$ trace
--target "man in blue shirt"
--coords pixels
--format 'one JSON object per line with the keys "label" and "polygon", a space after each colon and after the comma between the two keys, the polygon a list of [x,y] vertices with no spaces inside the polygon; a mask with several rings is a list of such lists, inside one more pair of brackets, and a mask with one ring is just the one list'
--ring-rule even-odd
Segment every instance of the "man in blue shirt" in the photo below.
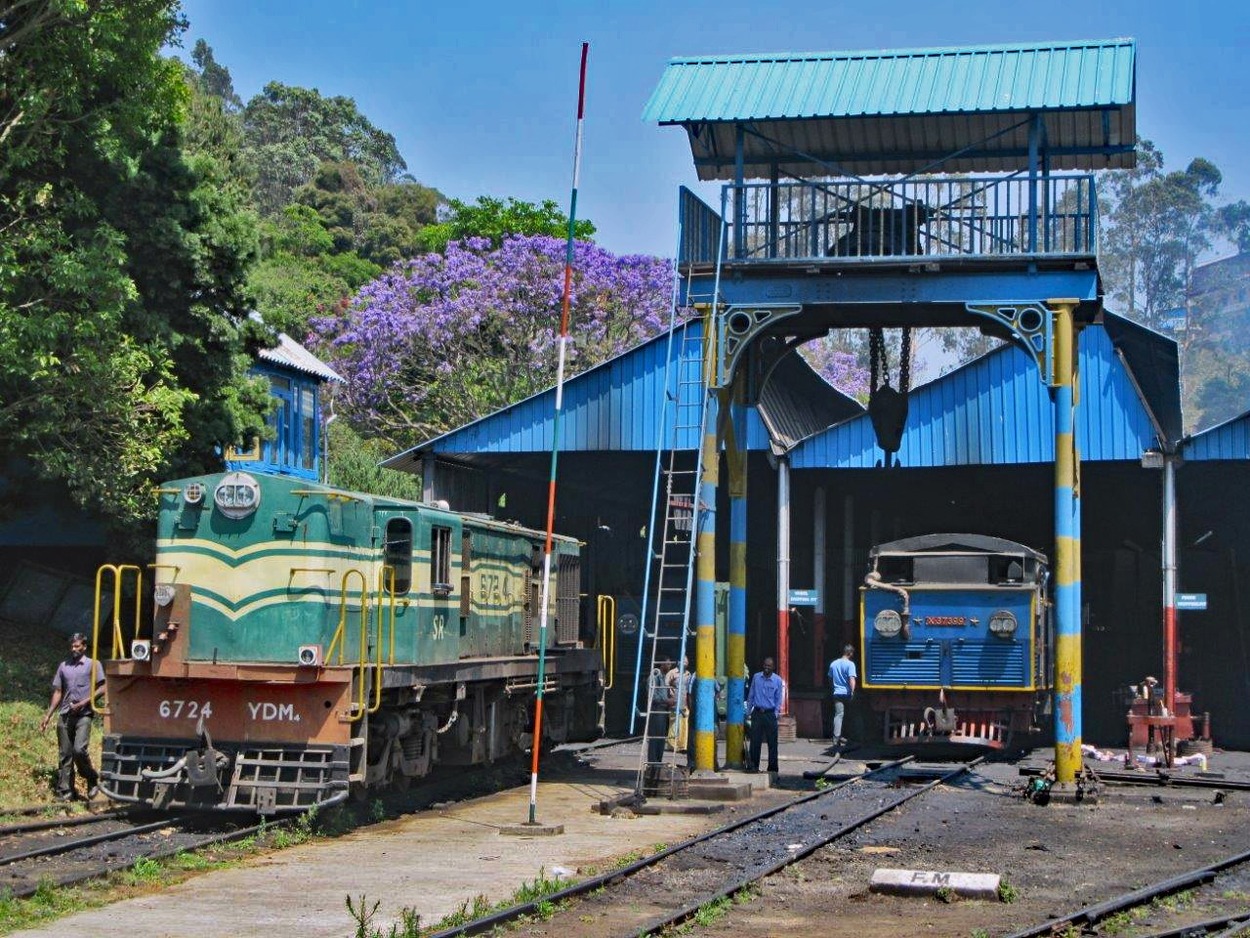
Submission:
{"label": "man in blue shirt", "polygon": [[82,633],[75,633],[70,640],[70,655],[60,663],[53,679],[50,705],[40,724],[40,732],[45,731],[54,713],[59,711],[58,728],[59,759],[55,792],[57,800],[68,801],[75,795],[75,768],[88,785],[87,799],[91,801],[98,793],[98,774],[91,764],[88,749],[93,718],[92,700],[100,691],[105,677],[92,658],[86,655],[86,639]]}
{"label": "man in blue shirt", "polygon": [[853,661],[854,647],[848,644],[844,648],[843,655],[831,662],[828,672],[832,687],[834,704],[832,740],[835,745],[846,745],[847,739],[841,735],[846,705],[853,697],[857,682],[857,670]]}
{"label": "man in blue shirt", "polygon": [[767,741],[769,752],[768,772],[775,774],[778,770],[778,716],[783,703],[785,685],[780,676],[774,673],[774,659],[766,658],[763,663],[763,670],[751,679],[747,702],[747,708],[751,715],[751,740],[748,771],[759,771],[759,766],[762,744]]}

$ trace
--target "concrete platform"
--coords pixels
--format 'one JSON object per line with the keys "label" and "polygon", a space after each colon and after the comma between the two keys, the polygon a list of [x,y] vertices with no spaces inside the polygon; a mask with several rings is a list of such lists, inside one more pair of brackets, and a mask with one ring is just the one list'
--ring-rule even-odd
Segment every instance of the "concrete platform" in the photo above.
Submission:
{"label": "concrete platform", "polygon": [[[416,814],[335,839],[325,839],[256,858],[231,869],[203,874],[159,893],[68,916],[19,934],[59,938],[68,933],[154,938],[189,935],[205,938],[263,935],[340,938],[354,930],[343,903],[347,895],[382,901],[375,925],[385,934],[405,906],[417,910],[426,928],[480,894],[493,903],[510,897],[519,885],[540,875],[586,875],[589,867],[603,868],[610,860],[679,841],[813,789],[801,774],[826,768],[833,757],[827,741],[799,740],[781,745],[778,788],[767,791],[768,775],[724,772],[728,784],[750,784],[755,794],[749,801],[716,803],[722,813],[648,816],[622,811],[616,816],[597,813],[598,804],[632,792],[639,756],[637,742],[587,750],[577,761],[568,756],[558,771],[553,758],[547,780],[540,784],[538,819],[545,825],[564,825],[563,836],[521,837],[502,835],[501,828],[522,825],[528,817],[529,786]],[[867,761],[898,758],[898,751],[883,746],[847,752],[837,767],[838,773],[859,774]],[[976,785],[995,784],[1007,792],[1019,779],[1016,765],[989,762],[978,769]],[[1250,755],[1216,753],[1209,768],[1233,778],[1250,778]],[[1141,792],[1141,798],[1212,800],[1212,791]],[[1050,754],[1039,749],[1030,761],[1044,763]]]}

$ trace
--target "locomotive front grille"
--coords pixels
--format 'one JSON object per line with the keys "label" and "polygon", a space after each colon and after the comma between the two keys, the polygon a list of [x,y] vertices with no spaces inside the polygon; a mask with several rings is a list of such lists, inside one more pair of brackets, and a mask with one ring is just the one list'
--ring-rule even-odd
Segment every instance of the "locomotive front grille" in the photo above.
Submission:
{"label": "locomotive front grille", "polygon": [[339,798],[348,790],[349,750],[346,746],[308,746],[289,745],[251,746],[217,742],[215,748],[229,758],[228,768],[221,774],[221,791],[208,793],[193,789],[177,777],[166,781],[144,778],[145,771],[151,774],[169,770],[191,750],[198,748],[198,741],[140,740],[107,736],[104,741],[101,778],[106,791],[117,800],[171,807],[197,807],[221,810],[248,810],[266,813],[304,810]]}

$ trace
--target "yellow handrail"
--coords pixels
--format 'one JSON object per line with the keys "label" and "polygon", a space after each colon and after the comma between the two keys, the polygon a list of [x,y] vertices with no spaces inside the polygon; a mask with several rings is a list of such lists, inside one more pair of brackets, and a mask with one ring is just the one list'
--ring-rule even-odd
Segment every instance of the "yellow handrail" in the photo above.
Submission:
{"label": "yellow handrail", "polygon": [[326,655],[328,661],[338,647],[339,664],[343,664],[345,653],[345,638],[347,614],[348,586],[353,577],[358,577],[361,583],[360,594],[360,634],[359,657],[356,665],[358,677],[357,695],[355,711],[349,719],[351,723],[363,718],[366,712],[373,712],[366,710],[366,680],[368,676],[368,648],[369,596],[367,579],[359,569],[354,568],[346,571],[342,577],[340,593],[340,615],[339,622]]}
{"label": "yellow handrail", "polygon": [[136,565],[125,564],[121,565],[105,564],[98,567],[95,583],[91,653],[93,663],[90,677],[92,693],[89,699],[93,712],[102,714],[103,710],[98,704],[95,692],[96,674],[95,668],[99,666],[99,644],[100,614],[103,580],[106,571],[112,574],[113,601],[112,606],[112,649],[110,657],[114,660],[126,657],[123,653],[125,649],[120,620],[122,591],[126,571],[132,571],[136,574],[135,619],[135,637],[139,637],[141,624],[142,570]]}
{"label": "yellow handrail", "polygon": [[613,687],[616,668],[616,605],[614,597],[609,595],[599,595],[597,599],[597,625],[596,646],[601,649],[603,663],[607,674],[604,685],[605,691]]}
{"label": "yellow handrail", "polygon": [[[379,571],[378,597],[389,596],[389,642],[388,663],[393,665],[395,661],[396,596],[395,590],[396,576],[396,568],[391,565],[383,564]],[[379,643],[381,640],[381,614],[379,610]]]}

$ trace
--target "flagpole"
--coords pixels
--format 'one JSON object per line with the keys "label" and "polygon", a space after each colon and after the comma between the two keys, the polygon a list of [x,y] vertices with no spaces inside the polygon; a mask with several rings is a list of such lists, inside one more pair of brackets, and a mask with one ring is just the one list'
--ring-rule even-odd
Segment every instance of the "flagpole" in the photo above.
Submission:
{"label": "flagpole", "polygon": [[537,824],[537,790],[541,744],[551,572],[555,510],[557,468],[563,400],[564,374],[568,333],[574,250],[574,237],[584,118],[584,104],[588,43],[582,42],[572,183],[568,221],[558,356],[557,374],[546,522],[546,530],[538,639],[538,669],[533,730],[529,812],[529,824]]}

